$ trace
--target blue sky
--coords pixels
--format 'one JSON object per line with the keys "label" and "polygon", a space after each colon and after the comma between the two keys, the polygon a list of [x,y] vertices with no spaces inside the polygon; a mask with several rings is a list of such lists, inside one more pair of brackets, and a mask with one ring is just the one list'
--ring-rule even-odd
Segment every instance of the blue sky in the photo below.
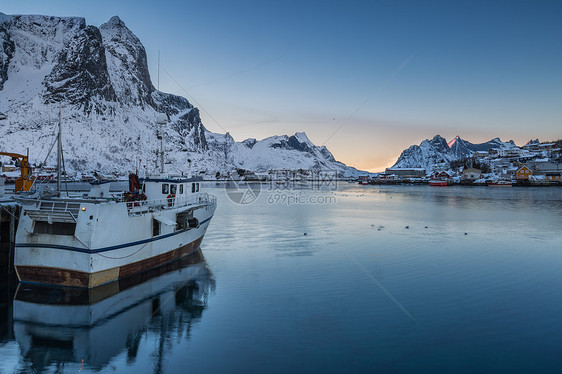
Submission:
{"label": "blue sky", "polygon": [[316,145],[326,144],[338,160],[366,170],[378,171],[391,164],[403,149],[438,133],[450,140],[457,135],[474,142],[485,141],[497,136],[520,144],[532,137],[547,140],[562,137],[562,1],[249,1],[101,1],[4,1],[0,11],[9,14],[41,14],[85,17],[88,24],[97,26],[118,14],[144,44],[148,54],[151,73],[155,86],[157,79],[156,57],[161,53],[160,89],[187,97],[200,108],[205,126],[215,132],[229,132],[237,140],[305,131]]}

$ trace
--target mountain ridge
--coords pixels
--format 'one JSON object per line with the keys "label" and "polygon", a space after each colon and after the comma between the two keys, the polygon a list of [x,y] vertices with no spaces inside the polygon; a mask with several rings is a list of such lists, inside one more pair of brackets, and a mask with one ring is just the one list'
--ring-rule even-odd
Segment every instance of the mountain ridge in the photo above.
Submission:
{"label": "mountain ridge", "polygon": [[314,145],[304,133],[269,137],[261,140],[251,139],[236,143],[231,135],[213,133],[204,127],[197,109],[186,98],[157,90],[150,79],[145,48],[137,37],[117,15],[98,27],[87,24],[85,18],[24,15],[6,15],[0,12],[0,110],[9,118],[0,121],[0,149],[23,153],[27,147],[31,148],[31,162],[40,163],[51,145],[60,102],[62,111],[64,148],[68,168],[76,172],[94,170],[110,173],[133,169],[139,159],[147,171],[155,169],[156,157],[155,152],[159,147],[156,132],[155,118],[158,112],[167,113],[169,120],[163,135],[167,146],[166,168],[172,173],[184,173],[189,171],[189,160],[194,161],[198,171],[212,174],[239,168],[260,172],[272,169],[330,169],[349,176],[359,175],[359,171],[336,160],[327,148]]}
{"label": "mountain ridge", "polygon": [[473,156],[475,152],[482,151],[488,151],[494,148],[505,149],[517,147],[513,141],[504,142],[498,137],[483,143],[472,143],[457,136],[448,142],[444,138],[439,135],[435,135],[431,140],[427,139],[421,142],[420,145],[413,145],[403,151],[392,168],[424,168],[429,171],[433,170],[437,167],[447,166],[452,162]]}

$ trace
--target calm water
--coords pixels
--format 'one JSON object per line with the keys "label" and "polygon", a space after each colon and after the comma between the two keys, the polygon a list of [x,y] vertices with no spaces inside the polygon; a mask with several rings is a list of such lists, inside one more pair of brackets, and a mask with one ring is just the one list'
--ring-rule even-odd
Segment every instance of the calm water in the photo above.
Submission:
{"label": "calm water", "polygon": [[[343,184],[337,191],[318,193],[304,189],[292,195],[273,194],[263,190],[254,204],[237,205],[228,198],[223,187],[210,187],[220,202],[202,247],[205,259],[192,261],[88,294],[20,287],[14,299],[14,285],[4,284],[0,304],[0,373],[23,372],[215,373],[312,372],[560,372],[562,357],[562,188],[513,188],[509,189],[411,186],[362,186]],[[284,197],[299,197],[299,203],[288,204]]]}

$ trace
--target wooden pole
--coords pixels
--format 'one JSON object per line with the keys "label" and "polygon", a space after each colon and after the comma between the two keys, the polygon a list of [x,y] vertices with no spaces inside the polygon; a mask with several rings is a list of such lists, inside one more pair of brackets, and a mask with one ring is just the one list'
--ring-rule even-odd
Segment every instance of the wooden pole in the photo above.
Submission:
{"label": "wooden pole", "polygon": [[61,198],[61,180],[62,158],[62,153],[61,132],[61,103],[59,103],[59,118],[57,144],[58,142],[57,155],[57,196]]}
{"label": "wooden pole", "polygon": [[12,252],[14,248],[15,240],[15,217],[16,209],[18,208],[14,208],[12,214],[10,214],[9,242],[8,255],[8,274],[11,275],[13,271],[12,260]]}

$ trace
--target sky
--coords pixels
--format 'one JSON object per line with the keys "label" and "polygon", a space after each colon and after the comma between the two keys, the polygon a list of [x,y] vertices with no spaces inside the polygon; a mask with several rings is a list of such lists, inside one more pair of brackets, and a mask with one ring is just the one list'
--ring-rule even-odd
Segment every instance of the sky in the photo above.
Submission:
{"label": "sky", "polygon": [[[439,134],[449,140],[457,135],[474,143],[486,141],[496,137],[523,145],[530,139],[554,140],[562,137],[562,1],[318,1],[314,0],[258,1],[133,1],[3,0],[0,11],[7,14],[36,14],[85,17],[87,24],[98,26],[117,14],[139,38],[146,48],[152,81],[163,91],[184,96],[200,109],[203,124],[211,131],[231,134],[237,141],[303,132],[317,145],[326,145],[338,160],[362,170],[376,172],[392,165],[403,149]],[[160,53],[160,70],[157,63]]]}

